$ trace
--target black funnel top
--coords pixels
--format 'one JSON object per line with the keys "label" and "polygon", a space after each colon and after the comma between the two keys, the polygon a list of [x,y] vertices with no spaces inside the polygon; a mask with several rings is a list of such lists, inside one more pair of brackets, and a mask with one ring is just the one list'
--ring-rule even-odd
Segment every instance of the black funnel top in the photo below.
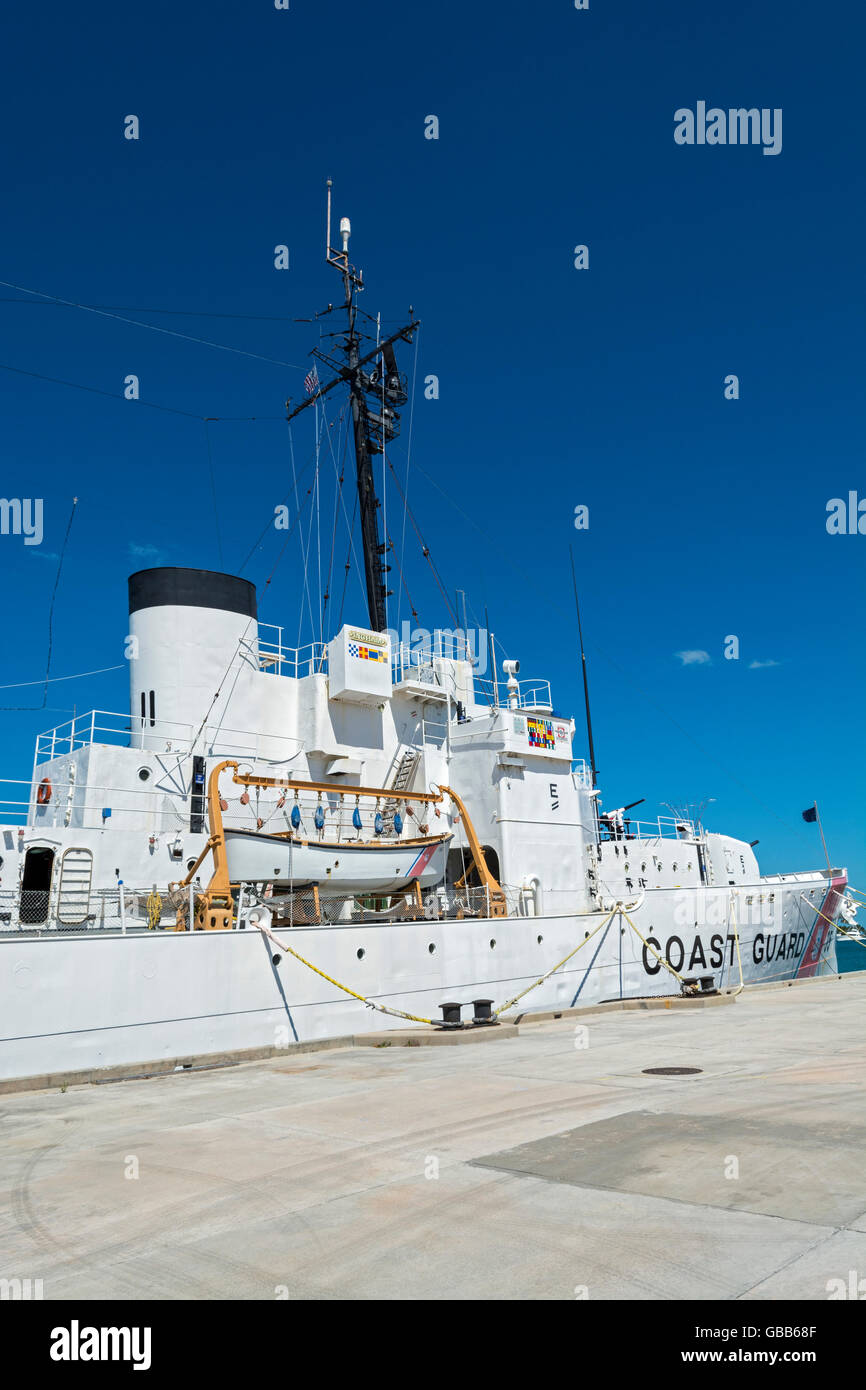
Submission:
{"label": "black funnel top", "polygon": [[173,567],[162,567],[139,571],[129,577],[129,614],[145,608],[163,606],[193,606],[230,612],[257,619],[256,587],[248,580],[232,575],[200,569]]}

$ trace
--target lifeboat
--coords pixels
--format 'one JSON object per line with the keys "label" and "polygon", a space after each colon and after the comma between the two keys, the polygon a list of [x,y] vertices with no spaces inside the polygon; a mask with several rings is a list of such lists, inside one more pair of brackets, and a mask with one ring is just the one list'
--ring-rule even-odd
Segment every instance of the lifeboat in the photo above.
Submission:
{"label": "lifeboat", "polygon": [[224,833],[226,862],[232,883],[272,882],[277,890],[296,891],[316,887],[322,896],[339,896],[399,893],[417,885],[422,889],[443,881],[451,832],[433,836],[368,842],[311,840],[285,834],[271,834],[225,827]]}

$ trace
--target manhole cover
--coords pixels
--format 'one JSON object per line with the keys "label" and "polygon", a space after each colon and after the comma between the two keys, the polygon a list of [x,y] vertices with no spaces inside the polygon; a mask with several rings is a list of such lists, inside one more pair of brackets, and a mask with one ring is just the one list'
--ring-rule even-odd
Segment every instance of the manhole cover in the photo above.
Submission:
{"label": "manhole cover", "polygon": [[643,1074],[666,1076],[673,1076],[690,1075],[702,1073],[703,1069],[698,1067],[678,1066],[669,1066],[667,1067],[656,1067],[643,1069]]}

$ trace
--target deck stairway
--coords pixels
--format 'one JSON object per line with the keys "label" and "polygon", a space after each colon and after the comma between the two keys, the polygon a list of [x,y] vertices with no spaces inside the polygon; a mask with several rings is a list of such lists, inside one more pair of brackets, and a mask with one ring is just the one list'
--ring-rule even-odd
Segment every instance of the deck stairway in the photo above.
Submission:
{"label": "deck stairway", "polygon": [[414,779],[421,757],[421,750],[409,748],[404,751],[396,767],[389,789],[393,794],[386,799],[382,809],[385,835],[394,835],[394,817],[400,801],[404,800]]}

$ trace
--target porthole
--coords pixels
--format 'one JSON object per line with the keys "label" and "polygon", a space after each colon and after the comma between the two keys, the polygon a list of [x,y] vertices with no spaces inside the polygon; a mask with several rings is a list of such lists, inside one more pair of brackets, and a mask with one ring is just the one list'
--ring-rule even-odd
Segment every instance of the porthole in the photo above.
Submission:
{"label": "porthole", "polygon": [[494,949],[496,946],[496,941],[495,939],[491,939],[489,945],[490,945],[490,949]]}
{"label": "porthole", "polygon": [[364,959],[366,953],[364,948],[358,948],[356,955],[359,961]]}
{"label": "porthole", "polygon": [[191,871],[194,867],[196,863],[196,859],[189,859],[186,864],[187,872]]}
{"label": "porthole", "polygon": [[138,776],[141,781],[145,782],[149,780],[151,776],[151,769],[145,766],[138,769]]}
{"label": "porthole", "polygon": [[435,953],[436,947],[434,943],[428,943],[428,951],[431,955]]}
{"label": "porthole", "polygon": [[537,944],[542,944],[543,940],[543,936],[542,935],[538,935],[537,940]]}

